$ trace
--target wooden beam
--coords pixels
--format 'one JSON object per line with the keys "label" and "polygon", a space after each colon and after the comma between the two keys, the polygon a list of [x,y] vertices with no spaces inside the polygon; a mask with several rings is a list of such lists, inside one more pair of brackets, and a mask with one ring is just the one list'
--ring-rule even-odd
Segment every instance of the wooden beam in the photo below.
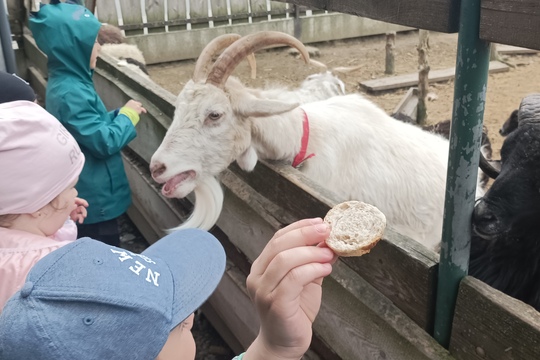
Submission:
{"label": "wooden beam", "polygon": [[[382,78],[360,82],[360,85],[367,90],[372,92],[396,89],[401,88],[414,86],[418,86],[418,72],[399,76]],[[439,70],[432,70],[429,74],[429,83],[445,81],[455,78],[455,67]],[[490,62],[489,73],[494,73],[505,72],[509,70],[509,66],[497,61]]]}
{"label": "wooden beam", "polygon": [[461,283],[456,306],[450,345],[450,350],[456,359],[493,359],[502,360],[525,359],[540,359],[540,313],[533,308],[494,289],[482,282],[472,277],[466,277]]}
{"label": "wooden beam", "polygon": [[540,6],[538,0],[482,0],[481,5],[480,28],[480,38],[488,41],[518,46],[540,50],[540,38],[538,35],[540,32]]}
{"label": "wooden beam", "polygon": [[429,30],[449,33],[458,31],[459,17],[459,1],[451,0],[388,0],[384,1],[378,0],[277,0],[300,5],[305,5],[311,8],[321,9],[355,15],[381,21],[407,26]]}

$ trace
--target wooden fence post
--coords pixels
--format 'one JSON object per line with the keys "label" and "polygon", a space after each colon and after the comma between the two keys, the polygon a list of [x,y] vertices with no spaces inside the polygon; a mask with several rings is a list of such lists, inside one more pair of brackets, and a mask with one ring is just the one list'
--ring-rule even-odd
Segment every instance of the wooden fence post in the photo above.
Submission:
{"label": "wooden fence post", "polygon": [[427,98],[427,94],[429,90],[429,72],[430,70],[428,58],[429,40],[429,31],[420,29],[419,32],[419,43],[417,48],[419,57],[418,58],[419,71],[418,94],[417,121],[418,125],[424,125],[427,118],[427,108],[426,104]]}
{"label": "wooden fence post", "polygon": [[386,33],[386,55],[385,70],[385,74],[390,74],[388,75],[394,74],[395,68],[394,64],[395,62],[394,52],[395,44],[396,32],[395,31]]}

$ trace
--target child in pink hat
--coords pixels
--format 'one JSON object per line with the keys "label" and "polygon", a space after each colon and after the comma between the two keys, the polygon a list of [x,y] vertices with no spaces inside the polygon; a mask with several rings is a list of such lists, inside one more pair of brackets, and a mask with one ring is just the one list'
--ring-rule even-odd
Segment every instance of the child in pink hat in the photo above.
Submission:
{"label": "child in pink hat", "polygon": [[84,163],[84,157],[77,143],[61,123],[40,106],[30,101],[15,101],[0,104],[0,167],[2,171],[0,178],[0,312],[9,297],[19,290],[32,266],[47,254],[75,240],[77,236],[75,221],[82,222],[86,216],[87,201],[78,198],[75,186]]}

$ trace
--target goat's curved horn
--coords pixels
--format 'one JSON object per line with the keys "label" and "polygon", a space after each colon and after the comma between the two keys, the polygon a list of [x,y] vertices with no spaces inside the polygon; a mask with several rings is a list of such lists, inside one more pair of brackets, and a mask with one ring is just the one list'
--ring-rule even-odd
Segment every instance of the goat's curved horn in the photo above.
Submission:
{"label": "goat's curved horn", "polygon": [[540,93],[535,93],[526,96],[522,100],[519,108],[518,115],[518,126],[527,123],[540,123]]}
{"label": "goat's curved horn", "polygon": [[492,179],[496,179],[500,172],[500,170],[496,169],[484,156],[481,151],[480,153],[479,166],[482,171]]}
{"label": "goat's curved horn", "polygon": [[298,49],[307,65],[309,62],[309,53],[302,43],[294,37],[284,33],[272,31],[263,31],[243,37],[239,40],[235,42],[226,49],[215,62],[211,69],[206,82],[219,87],[223,86],[230,75],[242,59],[258,50],[271,45],[284,44]]}
{"label": "goat's curved horn", "polygon": [[238,34],[225,34],[215,38],[207,44],[200,54],[196,63],[193,75],[193,80],[196,82],[205,79],[207,74],[209,65],[212,61],[212,59],[217,53],[226,48],[236,41],[242,37]]}

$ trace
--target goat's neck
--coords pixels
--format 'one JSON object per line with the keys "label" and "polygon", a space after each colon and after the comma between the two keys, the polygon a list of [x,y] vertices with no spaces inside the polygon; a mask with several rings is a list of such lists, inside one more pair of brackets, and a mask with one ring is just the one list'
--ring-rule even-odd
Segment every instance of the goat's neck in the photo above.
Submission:
{"label": "goat's neck", "polygon": [[255,149],[260,159],[275,160],[292,161],[293,159],[300,150],[303,131],[303,125],[302,125],[304,113],[301,108],[297,108],[289,112],[269,117],[252,118],[252,145]]}

